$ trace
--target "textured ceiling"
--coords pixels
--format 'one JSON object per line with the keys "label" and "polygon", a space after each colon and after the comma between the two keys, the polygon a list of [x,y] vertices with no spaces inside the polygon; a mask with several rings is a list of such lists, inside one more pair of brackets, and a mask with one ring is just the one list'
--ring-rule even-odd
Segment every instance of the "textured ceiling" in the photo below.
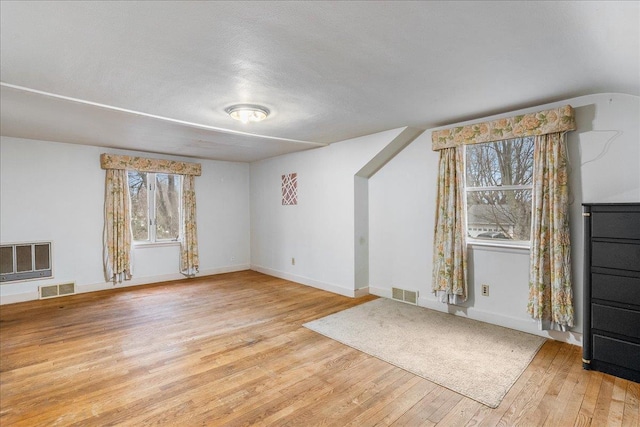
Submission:
{"label": "textured ceiling", "polygon": [[[381,2],[134,2],[21,2],[1,1],[1,135],[114,147],[223,160],[251,161],[404,126],[427,128],[591,93],[614,92],[640,95],[640,2]],[[263,104],[273,112],[266,121],[244,125],[231,119],[223,110],[234,103]]]}

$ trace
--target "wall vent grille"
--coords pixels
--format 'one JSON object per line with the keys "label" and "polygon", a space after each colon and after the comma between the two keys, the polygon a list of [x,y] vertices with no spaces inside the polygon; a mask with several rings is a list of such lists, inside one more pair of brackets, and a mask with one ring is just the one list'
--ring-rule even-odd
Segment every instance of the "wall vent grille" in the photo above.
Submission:
{"label": "wall vent grille", "polygon": [[40,299],[44,299],[63,296],[68,295],[75,294],[75,283],[71,282],[72,283],[66,283],[54,285],[46,286],[39,286],[39,295]]}
{"label": "wall vent grille", "polygon": [[22,280],[46,278],[52,277],[52,271],[51,242],[34,242],[29,243],[2,244],[0,247],[0,283]]}
{"label": "wall vent grille", "polygon": [[392,299],[414,305],[417,305],[418,299],[418,291],[414,291],[408,290],[392,287]]}

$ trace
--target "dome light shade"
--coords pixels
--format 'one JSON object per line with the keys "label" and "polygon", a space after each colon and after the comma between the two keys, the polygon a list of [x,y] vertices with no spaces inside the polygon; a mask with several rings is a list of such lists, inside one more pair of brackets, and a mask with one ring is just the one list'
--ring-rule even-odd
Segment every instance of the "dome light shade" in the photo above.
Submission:
{"label": "dome light shade", "polygon": [[267,118],[269,114],[269,110],[267,108],[257,105],[244,104],[240,104],[229,107],[225,110],[233,119],[241,121],[242,123],[257,122],[261,121]]}

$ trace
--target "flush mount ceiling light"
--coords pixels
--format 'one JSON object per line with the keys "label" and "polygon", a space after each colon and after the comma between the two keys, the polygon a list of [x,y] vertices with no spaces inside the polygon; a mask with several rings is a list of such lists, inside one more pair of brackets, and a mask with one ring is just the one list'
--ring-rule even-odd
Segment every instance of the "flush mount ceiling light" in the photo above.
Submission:
{"label": "flush mount ceiling light", "polygon": [[269,114],[269,110],[263,106],[246,104],[240,104],[229,107],[225,110],[233,119],[238,120],[244,123],[253,122],[258,122],[264,120]]}

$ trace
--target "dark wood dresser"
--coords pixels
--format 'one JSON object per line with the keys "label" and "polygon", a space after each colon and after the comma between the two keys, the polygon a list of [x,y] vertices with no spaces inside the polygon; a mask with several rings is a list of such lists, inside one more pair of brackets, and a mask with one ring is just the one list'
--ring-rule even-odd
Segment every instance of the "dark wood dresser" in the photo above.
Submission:
{"label": "dark wood dresser", "polygon": [[640,203],[591,203],[583,205],[584,227],[584,298],[583,341],[583,368],[597,370],[640,383]]}

